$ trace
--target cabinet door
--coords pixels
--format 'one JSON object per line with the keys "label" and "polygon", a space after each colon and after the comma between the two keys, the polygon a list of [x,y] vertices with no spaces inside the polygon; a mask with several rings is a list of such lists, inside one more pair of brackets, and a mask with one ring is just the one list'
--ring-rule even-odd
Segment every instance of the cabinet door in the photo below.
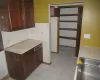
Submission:
{"label": "cabinet door", "polygon": [[5,31],[9,29],[9,24],[8,17],[8,13],[7,9],[0,9],[0,30]]}
{"label": "cabinet door", "polygon": [[10,25],[10,29],[13,30],[23,29],[25,27],[23,26],[22,25],[23,21],[22,12],[22,0],[8,0],[8,7],[9,13]]}
{"label": "cabinet door", "polygon": [[23,68],[21,56],[15,53],[10,52],[6,51],[5,52],[6,58],[8,70],[10,77],[11,77],[17,80],[24,80],[24,69]]}
{"label": "cabinet door", "polygon": [[36,65],[36,57],[34,53],[34,49],[33,49],[31,50],[30,50],[27,52],[23,54],[24,67],[25,73],[25,77],[29,76],[33,71],[34,69],[35,71]]}
{"label": "cabinet door", "polygon": [[36,61],[38,67],[43,61],[43,56],[42,47],[38,49],[35,53],[37,58],[37,63]]}
{"label": "cabinet door", "polygon": [[34,8],[33,4],[33,0],[24,0],[25,13],[25,18],[26,24],[26,28],[29,28],[34,26],[34,11],[33,13],[34,9],[33,6]]}
{"label": "cabinet door", "polygon": [[0,30],[1,30],[3,31],[8,30],[9,26],[9,22],[7,21],[9,20],[8,17],[9,19],[8,15],[8,11],[7,7],[6,0],[0,0]]}

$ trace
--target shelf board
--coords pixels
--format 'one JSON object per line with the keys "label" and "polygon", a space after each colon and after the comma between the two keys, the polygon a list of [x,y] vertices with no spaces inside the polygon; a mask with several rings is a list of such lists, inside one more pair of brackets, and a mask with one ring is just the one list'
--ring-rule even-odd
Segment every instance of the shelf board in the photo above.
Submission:
{"label": "shelf board", "polygon": [[61,22],[79,22],[77,21],[58,21]]}
{"label": "shelf board", "polygon": [[62,8],[78,8],[83,6],[81,5],[74,5],[72,6],[59,6],[60,10]]}
{"label": "shelf board", "polygon": [[71,37],[59,36],[59,38],[68,39],[72,40],[76,40],[76,38],[75,37]]}
{"label": "shelf board", "polygon": [[68,46],[62,45],[58,45],[64,47],[76,48],[77,47]]}
{"label": "shelf board", "polygon": [[69,28],[59,28],[59,30],[66,30],[77,31],[77,29]]}
{"label": "shelf board", "polygon": [[78,14],[60,14],[60,16],[78,16]]}

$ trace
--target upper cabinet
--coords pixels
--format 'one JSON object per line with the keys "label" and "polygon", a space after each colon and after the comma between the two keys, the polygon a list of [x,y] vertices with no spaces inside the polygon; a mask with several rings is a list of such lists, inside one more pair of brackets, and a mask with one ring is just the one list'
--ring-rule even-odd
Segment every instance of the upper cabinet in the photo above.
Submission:
{"label": "upper cabinet", "polygon": [[34,16],[33,13],[34,15],[33,10],[34,10],[33,5],[33,0],[24,0],[25,13],[25,19],[26,27],[30,27],[35,26],[34,23]]}
{"label": "upper cabinet", "polygon": [[3,31],[13,31],[23,29],[34,27],[34,9],[33,0],[0,0],[0,29]]}

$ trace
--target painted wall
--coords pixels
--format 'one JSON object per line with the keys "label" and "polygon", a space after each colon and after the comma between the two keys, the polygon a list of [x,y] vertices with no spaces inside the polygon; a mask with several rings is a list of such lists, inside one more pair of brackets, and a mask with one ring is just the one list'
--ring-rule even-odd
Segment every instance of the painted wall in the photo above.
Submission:
{"label": "painted wall", "polygon": [[48,23],[48,4],[62,3],[73,2],[82,1],[80,0],[34,0],[34,5],[35,15],[35,19],[36,23]]}
{"label": "painted wall", "polygon": [[[83,18],[82,30],[81,41],[81,45],[84,46],[99,47],[100,47],[100,36],[99,38],[100,34],[100,0],[95,0],[97,1],[93,0],[83,0],[85,1],[84,5]],[[91,39],[84,39],[84,33],[89,34],[91,34]]]}
{"label": "painted wall", "polygon": [[[100,15],[99,17],[100,12],[99,7],[100,9],[100,0],[95,0],[97,1],[93,0],[82,0],[84,1],[85,3],[84,8],[83,19],[82,30],[81,41],[81,45],[84,46],[99,47],[100,47],[100,43],[97,43],[100,41],[100,37],[98,37],[100,33],[100,29],[99,25],[100,27],[100,21],[99,23],[100,19]],[[48,23],[48,4],[51,4],[62,3],[72,2],[83,1],[81,0],[34,0],[35,14],[35,21],[38,23]],[[84,34],[88,34],[87,33],[91,34],[91,38],[90,40],[88,39],[84,39]]]}

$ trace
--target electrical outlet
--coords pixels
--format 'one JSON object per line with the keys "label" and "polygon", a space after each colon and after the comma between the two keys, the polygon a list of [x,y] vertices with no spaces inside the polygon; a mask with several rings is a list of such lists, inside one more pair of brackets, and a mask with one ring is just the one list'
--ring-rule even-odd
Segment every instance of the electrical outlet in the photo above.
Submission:
{"label": "electrical outlet", "polygon": [[10,44],[10,40],[7,40],[7,44]]}
{"label": "electrical outlet", "polygon": [[90,39],[91,35],[89,34],[84,34],[84,38],[89,39]]}

